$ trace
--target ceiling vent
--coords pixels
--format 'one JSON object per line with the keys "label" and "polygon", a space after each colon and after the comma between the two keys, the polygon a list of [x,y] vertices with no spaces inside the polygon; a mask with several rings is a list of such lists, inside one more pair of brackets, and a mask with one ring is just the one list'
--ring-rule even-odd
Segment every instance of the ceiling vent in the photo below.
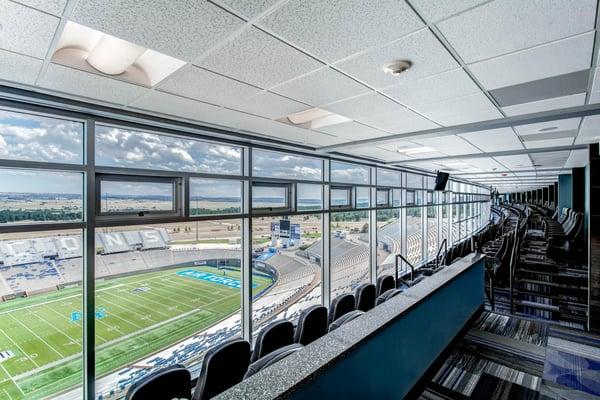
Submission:
{"label": "ceiling vent", "polygon": [[69,21],[65,26],[52,58],[52,62],[85,71],[102,75],[148,87],[152,87],[183,66],[185,62],[155,51],[76,23]]}

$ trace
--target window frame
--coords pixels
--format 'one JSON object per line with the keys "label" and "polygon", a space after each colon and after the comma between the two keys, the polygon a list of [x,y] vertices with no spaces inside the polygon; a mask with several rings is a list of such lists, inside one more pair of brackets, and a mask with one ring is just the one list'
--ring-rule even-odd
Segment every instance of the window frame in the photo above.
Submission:
{"label": "window frame", "polygon": [[[329,193],[330,193],[330,210],[350,210],[354,208],[355,196],[354,186],[348,185],[331,185]],[[345,191],[347,194],[348,204],[339,205],[335,205],[332,203],[333,195],[333,191]]]}
{"label": "window frame", "polygon": [[[249,201],[251,210],[253,214],[262,215],[272,213],[293,212],[295,211],[293,206],[295,202],[294,185],[288,182],[284,182],[256,181],[251,181],[251,195]],[[285,205],[281,207],[254,207],[254,187],[273,188],[285,188]]]}
{"label": "window frame", "polygon": [[[95,216],[98,221],[113,220],[122,220],[126,221],[139,220],[150,220],[160,218],[175,218],[183,216],[185,207],[183,203],[183,178],[178,176],[167,177],[161,176],[135,175],[125,174],[95,173]],[[102,182],[131,182],[154,183],[170,183],[172,186],[173,199],[172,204],[173,206],[171,210],[144,211],[132,212],[103,212],[101,208],[102,197],[101,188]]]}

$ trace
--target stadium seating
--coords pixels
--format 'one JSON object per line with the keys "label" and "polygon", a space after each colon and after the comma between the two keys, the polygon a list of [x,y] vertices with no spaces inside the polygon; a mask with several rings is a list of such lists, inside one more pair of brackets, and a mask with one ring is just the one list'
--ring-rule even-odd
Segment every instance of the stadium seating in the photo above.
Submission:
{"label": "stadium seating", "polygon": [[294,342],[299,344],[306,345],[312,342],[327,333],[328,318],[327,313],[327,308],[321,305],[313,305],[303,310],[300,315],[295,333]]}
{"label": "stadium seating", "polygon": [[403,292],[403,290],[401,289],[389,289],[381,295],[376,299],[376,305],[379,305],[383,303],[393,297]]}
{"label": "stadium seating", "polygon": [[169,367],[153,372],[130,386],[125,397],[126,400],[171,400],[175,398],[191,399],[191,373],[182,365],[176,364]]}
{"label": "stadium seating", "polygon": [[244,377],[245,380],[263,369],[268,367],[292,354],[304,347],[304,346],[298,343],[294,343],[289,345],[288,345],[271,352],[250,365]]}
{"label": "stadium seating", "polygon": [[251,362],[253,363],[271,352],[294,342],[294,327],[291,321],[280,320],[271,323],[263,328],[259,333],[256,339],[256,344],[252,353]]}
{"label": "stadium seating", "polygon": [[369,283],[365,283],[357,287],[355,293],[356,305],[356,309],[361,311],[366,312],[375,307],[376,295],[376,289],[375,285]]}
{"label": "stadium seating", "polygon": [[193,400],[206,400],[211,398],[222,392],[232,386],[242,381],[250,363],[250,345],[247,341],[240,339],[233,339],[216,346],[209,350],[205,356],[202,365],[201,370],[193,397]]}
{"label": "stadium seating", "polygon": [[328,323],[330,324],[337,319],[343,315],[351,311],[355,311],[355,297],[351,294],[344,294],[339,296],[332,300],[331,305],[329,311]]}
{"label": "stadium seating", "polygon": [[329,332],[331,332],[343,325],[365,314],[365,312],[363,311],[358,310],[354,310],[345,314],[330,324],[329,328]]}
{"label": "stadium seating", "polygon": [[394,289],[395,287],[394,277],[391,275],[382,275],[377,278],[377,296],[381,296],[384,293],[390,289]]}

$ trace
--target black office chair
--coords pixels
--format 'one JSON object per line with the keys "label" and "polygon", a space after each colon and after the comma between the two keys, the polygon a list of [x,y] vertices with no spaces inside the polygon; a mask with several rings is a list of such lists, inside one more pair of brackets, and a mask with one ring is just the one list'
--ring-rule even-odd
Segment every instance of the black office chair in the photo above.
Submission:
{"label": "black office chair", "polygon": [[356,309],[366,312],[375,307],[376,295],[376,289],[375,285],[367,283],[363,283],[357,288],[355,292],[356,305]]}
{"label": "black office chair", "polygon": [[174,398],[182,398],[187,399],[191,398],[191,373],[182,365],[176,364],[151,373],[129,387],[125,397],[126,400],[146,400],[150,399],[157,400],[170,400]]}
{"label": "black office chair", "polygon": [[329,311],[328,324],[330,324],[337,319],[343,315],[351,311],[355,310],[355,297],[351,294],[345,294],[339,296],[332,300],[331,305]]}
{"label": "black office chair", "polygon": [[390,289],[394,289],[395,287],[394,277],[391,275],[383,275],[377,278],[377,296],[380,296],[388,290]]}
{"label": "black office chair", "polygon": [[294,343],[294,327],[291,321],[280,320],[271,323],[262,329],[258,334],[251,359],[252,364],[269,353],[282,347]]}
{"label": "black office chair", "polygon": [[376,305],[379,305],[390,299],[403,292],[403,290],[401,289],[390,289],[376,299]]}
{"label": "black office chair", "polygon": [[294,342],[305,346],[324,335],[327,333],[328,321],[327,308],[321,305],[314,305],[302,310],[299,318],[294,337]]}
{"label": "black office chair", "polygon": [[245,380],[260,371],[270,366],[292,354],[304,347],[304,346],[298,343],[294,343],[289,345],[282,347],[268,354],[250,365],[244,377]]}
{"label": "black office chair", "polygon": [[250,345],[247,341],[240,339],[233,339],[225,342],[210,349],[206,354],[203,361],[200,373],[194,393],[193,400],[206,400],[215,396],[242,381],[243,377],[247,370],[250,363]]}
{"label": "black office chair", "polygon": [[333,322],[329,327],[329,332],[331,332],[343,325],[355,319],[364,314],[364,312],[359,310],[355,310],[353,311],[349,311],[351,312],[345,314]]}

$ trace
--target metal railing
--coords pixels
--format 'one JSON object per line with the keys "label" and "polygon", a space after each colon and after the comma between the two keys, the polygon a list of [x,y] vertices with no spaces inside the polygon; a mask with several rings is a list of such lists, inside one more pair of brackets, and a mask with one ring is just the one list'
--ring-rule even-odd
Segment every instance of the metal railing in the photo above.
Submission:
{"label": "metal railing", "polygon": [[444,254],[442,259],[445,263],[447,260],[447,256],[448,252],[447,245],[447,240],[445,237],[442,242],[436,254],[435,259],[435,263],[436,269],[439,268],[441,262],[440,257],[440,253],[443,247],[444,249]]}
{"label": "metal railing", "polygon": [[409,266],[410,270],[410,280],[413,281],[414,279],[414,275],[415,267],[401,254],[396,254],[395,259],[395,268],[396,282],[401,282],[407,285],[407,286],[411,286],[400,276],[399,275],[399,259],[401,259]]}

